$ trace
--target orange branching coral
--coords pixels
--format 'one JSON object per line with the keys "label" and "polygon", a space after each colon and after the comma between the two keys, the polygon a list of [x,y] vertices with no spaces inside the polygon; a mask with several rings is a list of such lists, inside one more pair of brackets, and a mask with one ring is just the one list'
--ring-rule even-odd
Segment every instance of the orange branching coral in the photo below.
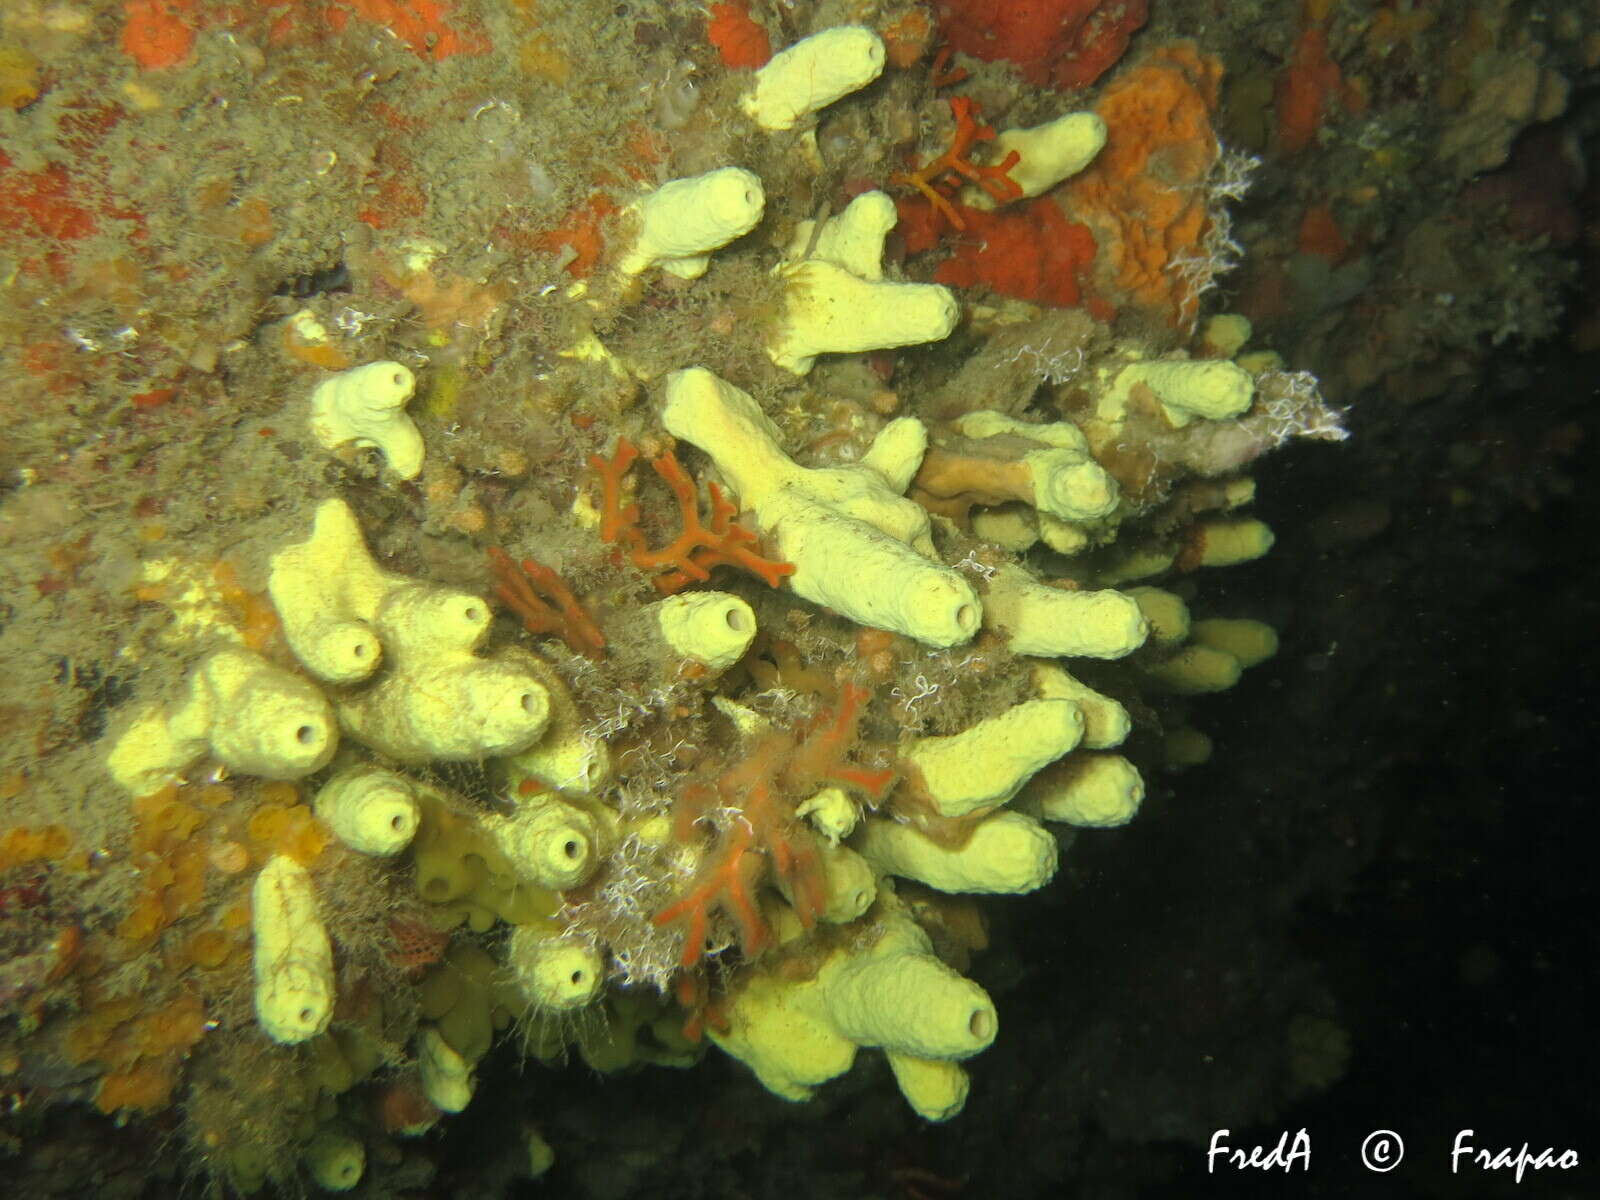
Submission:
{"label": "orange branching coral", "polygon": [[1019,152],[1012,150],[998,164],[980,165],[971,160],[970,153],[975,143],[995,138],[994,129],[979,123],[980,109],[970,97],[958,96],[948,100],[956,125],[947,150],[909,173],[894,173],[889,182],[916,188],[951,225],[959,231],[968,228],[961,213],[947,196],[967,181],[981,188],[1000,204],[1021,197],[1023,188],[1008,176],[1010,171],[1020,160]]}
{"label": "orange branching coral", "polygon": [[826,888],[824,870],[814,834],[797,819],[787,796],[807,797],[830,782],[864,793],[873,802],[882,801],[898,777],[894,768],[871,768],[849,761],[867,691],[847,682],[834,709],[822,713],[800,732],[774,732],[761,737],[744,757],[716,780],[714,786],[697,785],[684,790],[675,809],[675,835],[681,842],[691,839],[695,825],[711,816],[711,807],[716,804],[723,828],[692,888],[652,918],[657,926],[684,921],[685,938],[680,965],[692,969],[704,956],[711,915],[721,910],[738,928],[740,952],[748,959],[769,945],[770,933],[756,896],[768,868],[804,927],[811,928],[825,906]]}
{"label": "orange branching coral", "polygon": [[1189,42],[1161,48],[1110,82],[1095,109],[1108,125],[1107,143],[1090,167],[1066,182],[1060,192],[1069,215],[1091,227],[1098,250],[1100,292],[1145,307],[1177,325],[1193,313],[1194,282],[1179,265],[1207,254],[1205,239],[1211,228],[1206,182],[1221,152],[1210,121],[1216,108],[1223,71],[1219,59],[1201,53]]}
{"label": "orange branching coral", "polygon": [[778,587],[784,577],[794,572],[794,565],[767,559],[758,552],[758,535],[732,521],[739,509],[714,482],[707,485],[711,502],[711,515],[702,521],[696,486],[670,451],[650,464],[676,497],[683,526],[679,536],[660,550],[650,550],[638,525],[639,506],[622,503],[623,482],[639,452],[626,438],[621,438],[611,459],[591,455],[589,463],[599,473],[602,484],[602,514],[600,533],[603,542],[623,545],[635,567],[654,573],[657,589],[670,595],[692,582],[706,582],[712,569],[721,565],[738,566],[758,576],[771,587]]}
{"label": "orange branching coral", "polygon": [[489,547],[488,555],[497,579],[496,596],[522,620],[525,628],[534,634],[556,634],[576,653],[595,658],[604,651],[606,640],[602,631],[556,572],[532,559],[524,559],[519,567],[501,547]]}

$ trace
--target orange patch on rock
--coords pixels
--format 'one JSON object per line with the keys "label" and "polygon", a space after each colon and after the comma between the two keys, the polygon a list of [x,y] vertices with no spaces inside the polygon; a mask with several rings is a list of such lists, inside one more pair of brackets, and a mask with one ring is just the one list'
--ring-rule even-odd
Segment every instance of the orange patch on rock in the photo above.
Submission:
{"label": "orange patch on rock", "polygon": [[1210,119],[1216,110],[1223,70],[1220,60],[1185,42],[1162,47],[1111,81],[1095,108],[1109,129],[1106,145],[1092,165],[1057,190],[1070,217],[1091,227],[1100,252],[1097,281],[1103,294],[1149,309],[1176,326],[1193,309],[1192,289],[1170,265],[1188,255],[1204,253],[1203,241],[1210,227],[1205,182],[1221,152]]}

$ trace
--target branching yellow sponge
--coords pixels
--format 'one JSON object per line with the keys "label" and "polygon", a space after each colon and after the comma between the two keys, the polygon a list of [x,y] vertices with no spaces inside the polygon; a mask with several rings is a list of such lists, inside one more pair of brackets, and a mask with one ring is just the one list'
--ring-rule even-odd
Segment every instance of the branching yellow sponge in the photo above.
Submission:
{"label": "branching yellow sponge", "polygon": [[802,468],[783,453],[779,433],[750,396],[702,368],[674,372],[667,379],[662,419],[669,432],[704,449],[782,558],[796,567],[787,582],[797,594],[869,627],[892,630],[939,648],[965,642],[978,630],[981,610],[976,594],[960,574],[936,561],[927,511],[903,496],[926,448],[926,431],[919,421],[905,417],[888,424],[859,463],[829,468]]}
{"label": "branching yellow sponge", "polygon": [[317,677],[335,684],[351,684],[370,677],[382,661],[382,646],[371,623],[387,595],[410,582],[380,570],[367,548],[354,513],[344,501],[330,498],[318,506],[308,540],[287,546],[271,558],[268,591],[281,620],[285,638],[298,659]]}
{"label": "branching yellow sponge", "polygon": [[910,825],[878,817],[868,817],[851,840],[851,846],[880,873],[911,879],[941,891],[955,893],[1020,894],[1037,890],[1052,879],[1058,866],[1058,846],[1053,836],[1032,817],[1005,808],[980,820],[966,843],[959,846],[941,845]]}
{"label": "branching yellow sponge", "polygon": [[1254,518],[1225,518],[1200,521],[1189,533],[1189,545],[1182,558],[1186,565],[1197,567],[1221,567],[1242,564],[1264,556],[1274,544],[1275,536],[1264,522]]}
{"label": "branching yellow sponge", "polygon": [[735,167],[724,167],[698,176],[670,181],[636,201],[629,210],[639,227],[634,242],[619,266],[625,275],[637,275],[653,266],[685,279],[699,278],[708,269],[710,253],[750,231],[760,220],[764,210],[764,193],[760,179],[750,171]]}
{"label": "branching yellow sponge", "polygon": [[812,35],[781,51],[755,73],[755,86],[740,99],[741,108],[763,131],[789,130],[814,113],[874,81],[883,70],[886,54],[884,44],[876,32],[861,26],[839,26]]}
{"label": "branching yellow sponge", "polygon": [[374,764],[361,764],[338,771],[319,791],[313,803],[314,811],[346,845],[362,853],[380,856],[394,855],[409,846],[418,826],[420,817],[414,784],[404,776]]}
{"label": "branching yellow sponge", "polygon": [[1149,626],[1149,644],[1158,647],[1175,647],[1189,638],[1192,623],[1187,604],[1175,593],[1154,586],[1141,586],[1127,589],[1125,593],[1136,601]]}
{"label": "branching yellow sponge", "polygon": [[893,200],[884,192],[875,190],[856,196],[841,213],[822,222],[820,228],[813,219],[799,221],[785,257],[791,263],[809,259],[830,262],[862,280],[880,280],[883,274],[881,261],[886,238],[897,222],[898,216]]}
{"label": "branching yellow sponge", "polygon": [[175,706],[147,705],[138,712],[113,745],[106,763],[111,776],[134,795],[145,795],[160,789],[207,753],[236,772],[272,779],[297,779],[318,770],[330,760],[337,746],[337,728],[326,700],[312,683],[243,649],[224,649],[211,654],[191,673],[184,698]]}
{"label": "branching yellow sponge", "polygon": [[550,719],[550,695],[529,658],[506,654],[488,660],[473,653],[490,628],[490,606],[479,597],[381,571],[367,548],[353,513],[341,499],[330,499],[319,505],[310,537],[275,554],[271,563],[268,587],[292,650],[311,670],[331,682],[354,683],[370,677],[382,657],[390,666],[383,679],[367,690],[340,695],[338,709],[341,722],[358,739],[401,762],[459,761],[513,753],[535,743]]}
{"label": "branching yellow sponge", "polygon": [[998,412],[980,411],[966,414],[952,422],[953,429],[976,442],[980,454],[986,441],[1001,447],[1000,462],[1012,459],[1020,462],[1029,479],[1032,502],[1039,514],[1067,522],[1097,521],[1114,513],[1121,494],[1115,481],[1093,458],[1087,438],[1072,422],[1030,424]]}
{"label": "branching yellow sponge", "polygon": [[[907,1098],[924,1118],[937,1121],[955,1115],[966,1092],[956,1063],[986,1049],[998,1031],[993,1003],[981,987],[950,970],[934,954],[926,934],[907,917],[892,897],[886,897],[880,935],[871,947],[843,946],[834,949],[813,977],[794,979],[779,970],[757,966],[733,986],[726,1009],[727,1028],[712,1030],[711,1037],[722,1049],[743,1061],[769,1090],[786,1099],[807,1100],[817,1086],[849,1070],[858,1048],[879,1048],[905,1059],[906,1075],[896,1072]],[[946,1066],[919,1068],[917,1062]]]}
{"label": "branching yellow sponge", "polygon": [[1205,694],[1227,690],[1237,683],[1241,674],[1240,661],[1229,653],[1197,643],[1189,643],[1162,661],[1146,666],[1144,670],[1149,681],[1163,690],[1182,695]]}
{"label": "branching yellow sponge", "polygon": [[1149,628],[1136,600],[1115,590],[1079,591],[1048,587],[1019,566],[1006,566],[996,571],[985,598],[984,625],[1001,633],[1013,653],[1044,657],[1077,656],[1110,659],[1124,657],[1143,644]]}
{"label": "branching yellow sponge", "polygon": [[942,340],[954,330],[961,312],[952,291],[940,285],[863,278],[831,262],[812,258],[780,267],[785,296],[783,313],[769,341],[769,355],[777,366],[802,376],[810,371],[819,354],[864,352]]}
{"label": "branching yellow sponge", "polygon": [[401,479],[412,480],[421,473],[425,450],[421,434],[403,409],[415,389],[415,378],[410,369],[396,361],[379,361],[340,372],[322,381],[312,393],[310,427],[315,440],[327,450],[351,444],[360,447],[377,447],[390,467]]}
{"label": "branching yellow sponge", "polygon": [[961,817],[995,808],[1009,800],[1042,767],[1072,750],[1081,740],[1084,722],[1077,705],[1065,699],[1027,700],[953,735],[913,739],[901,747],[901,757],[918,769],[926,796],[939,813],[947,817]]}
{"label": "branching yellow sponge", "polygon": [[291,858],[279,854],[268,861],[256,876],[252,892],[252,922],[255,989],[254,997],[257,1019],[268,1036],[283,1044],[299,1043],[321,1034],[328,1026],[336,996],[331,944],[316,909],[314,889],[308,872]]}

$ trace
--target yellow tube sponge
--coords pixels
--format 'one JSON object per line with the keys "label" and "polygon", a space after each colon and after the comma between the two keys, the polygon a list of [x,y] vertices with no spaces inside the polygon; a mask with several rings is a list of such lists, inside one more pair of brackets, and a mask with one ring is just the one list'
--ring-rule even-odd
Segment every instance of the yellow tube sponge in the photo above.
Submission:
{"label": "yellow tube sponge", "polygon": [[549,795],[522,800],[511,817],[483,817],[483,822],[520,876],[557,891],[577,887],[591,877],[611,837],[592,811]]}
{"label": "yellow tube sponge", "polygon": [[1204,694],[1227,690],[1238,682],[1242,671],[1239,660],[1226,652],[1191,642],[1161,662],[1145,667],[1148,679],[1164,690],[1181,695]]}
{"label": "yellow tube sponge", "polygon": [[366,678],[378,668],[383,650],[371,623],[385,596],[408,581],[381,571],[367,549],[354,513],[343,500],[330,499],[317,506],[310,537],[281,550],[271,558],[268,591],[282,623],[284,635],[297,658],[317,677],[332,683],[351,684]]}
{"label": "yellow tube sponge", "polygon": [[936,1123],[951,1119],[963,1109],[970,1087],[968,1076],[958,1063],[942,1059],[932,1059],[890,1051],[885,1055],[903,1096],[915,1112],[925,1120]]}
{"label": "yellow tube sponge", "polygon": [[346,845],[362,853],[380,856],[394,855],[409,845],[417,829],[420,817],[413,785],[405,776],[373,764],[362,764],[339,771],[318,791],[313,803],[314,811]]}
{"label": "yellow tube sponge", "polygon": [[1142,645],[1148,632],[1146,620],[1134,599],[1114,590],[1083,591],[1052,588],[1018,566],[1001,567],[991,580],[984,608],[984,626],[1001,632],[1013,653],[1044,657],[1075,656],[1109,659],[1124,657]]}
{"label": "yellow tube sponge", "polygon": [[207,753],[236,772],[272,779],[296,779],[326,766],[337,746],[337,728],[326,700],[311,682],[243,649],[229,648],[211,654],[191,673],[183,699],[174,706],[148,705],[139,710],[114,743],[107,759],[107,769],[117,783],[135,795],[147,795],[162,788]]}
{"label": "yellow tube sponge", "polygon": [[1272,627],[1262,622],[1246,619],[1213,618],[1195,622],[1192,628],[1192,637],[1199,644],[1228,653],[1239,661],[1241,667],[1247,669],[1274,656],[1278,648],[1278,635]]}
{"label": "yellow tube sponge", "polygon": [[625,275],[637,275],[655,265],[683,279],[699,278],[708,269],[710,253],[748,232],[759,222],[764,210],[764,193],[760,179],[748,170],[729,166],[692,177],[670,181],[644,195],[629,208],[639,227],[634,242],[618,266]]}
{"label": "yellow tube sponge", "polygon": [[547,696],[534,675],[509,661],[478,658],[463,644],[453,654],[439,653],[405,673],[397,673],[371,691],[339,702],[341,722],[358,740],[400,762],[419,765],[434,761],[467,761],[512,753],[535,741],[547,722]]}
{"label": "yellow tube sponge", "polygon": [[1057,664],[1041,662],[1034,665],[1033,684],[1040,698],[1067,700],[1075,704],[1084,717],[1082,746],[1092,749],[1104,749],[1121,744],[1131,730],[1131,720],[1125,707],[1115,700],[1096,691],[1072,676]]}
{"label": "yellow tube sponge", "polygon": [[1025,483],[1019,491],[996,486],[996,495],[1011,495],[1029,502],[1041,514],[1067,522],[1094,521],[1109,516],[1116,508],[1121,494],[1116,482],[1094,459],[1084,433],[1071,422],[1031,424],[999,412],[984,410],[965,414],[952,422],[952,428],[966,439],[971,458],[961,454],[959,448],[947,461],[952,477],[934,492],[943,496],[966,473],[978,492],[982,492],[984,471],[1021,470]]}
{"label": "yellow tube sponge", "polygon": [[[833,949],[813,976],[796,979],[777,968],[756,968],[735,985],[726,1005],[727,1027],[710,1031],[717,1045],[749,1066],[768,1089],[790,1100],[806,1100],[817,1086],[849,1070],[858,1048],[881,1048],[894,1055],[953,1064],[987,1048],[998,1030],[994,1005],[982,988],[954,972],[935,957],[926,935],[889,896],[877,941],[866,947],[854,944]],[[919,1070],[907,1064],[911,1083],[906,1095],[922,1115],[934,1120],[955,1115],[965,1094],[948,1069]]]}
{"label": "yellow tube sponge", "polygon": [[1053,836],[1033,818],[1016,811],[1000,810],[980,820],[966,843],[956,847],[940,845],[909,824],[869,816],[852,839],[853,848],[881,873],[916,880],[940,891],[959,893],[1018,894],[1034,891],[1048,883],[1058,867],[1058,846]]}
{"label": "yellow tube sponge", "polygon": [[996,808],[1008,801],[1039,769],[1072,750],[1082,738],[1084,720],[1076,704],[1064,699],[1027,700],[953,735],[913,739],[901,746],[901,757],[919,769],[925,795],[940,814],[947,817],[959,817]]}
{"label": "yellow tube sponge", "polygon": [[308,872],[291,858],[277,854],[258,872],[253,886],[251,911],[255,989],[254,1002],[258,1021],[270,1038],[286,1045],[305,1041],[322,1033],[328,1026],[336,996],[331,944],[316,909],[314,889]]}
{"label": "yellow tube sponge", "polygon": [[1082,753],[1073,755],[1049,766],[1034,778],[1018,799],[1016,807],[1040,818],[1086,828],[1109,828],[1126,824],[1136,815],[1145,793],[1144,783],[1136,767],[1122,755]]}
{"label": "yellow tube sponge", "polygon": [[884,192],[875,190],[857,195],[841,213],[822,222],[820,230],[815,221],[808,219],[798,223],[787,253],[788,261],[811,259],[827,261],[864,280],[880,280],[883,275],[881,260],[886,237],[897,222],[897,212],[892,199]]}
{"label": "yellow tube sponge", "polygon": [[437,1108],[445,1112],[460,1112],[468,1106],[475,1090],[475,1064],[454,1050],[435,1027],[425,1025],[417,1034],[416,1045],[419,1074],[424,1093]]}
{"label": "yellow tube sponge", "polygon": [[283,621],[287,641],[303,663],[332,682],[355,683],[373,673],[381,654],[390,668],[371,688],[339,697],[339,718],[351,735],[398,761],[414,765],[437,760],[461,761],[516,752],[530,746],[544,730],[550,715],[550,695],[527,659],[505,654],[495,659],[479,658],[473,651],[488,631],[492,612],[480,597],[381,571],[366,546],[353,513],[341,499],[331,499],[319,505],[310,537],[273,555],[268,589]]}
{"label": "yellow tube sponge", "polygon": [[1176,594],[1161,588],[1150,586],[1128,588],[1125,593],[1136,601],[1149,627],[1149,640],[1152,645],[1167,647],[1179,645],[1188,639],[1192,624],[1187,604]]}
{"label": "yellow tube sponge", "polygon": [[802,468],[782,451],[777,430],[750,396],[704,369],[676,371],[668,377],[661,419],[671,433],[704,449],[782,558],[796,567],[787,582],[799,596],[838,612],[860,624],[901,633],[931,646],[946,647],[970,640],[980,624],[981,607],[970,585],[959,573],[934,560],[928,511],[903,496],[927,443],[924,427],[914,419],[902,418],[887,425],[860,461],[835,468]]}
{"label": "yellow tube sponge", "polygon": [[380,361],[341,371],[323,380],[312,393],[310,427],[315,440],[327,450],[350,444],[360,447],[376,447],[400,479],[413,480],[421,473],[425,450],[421,434],[403,409],[415,389],[415,377],[408,367],[395,361]]}
{"label": "yellow tube sponge", "polygon": [[756,633],[756,620],[753,610],[740,598],[728,593],[707,591],[685,593],[669,597],[651,607],[661,638],[673,653],[700,663],[716,671],[726,670],[746,652]]}
{"label": "yellow tube sponge", "polygon": [[585,942],[550,935],[533,926],[521,926],[514,931],[507,947],[507,961],[520,992],[536,1009],[544,1012],[573,1010],[587,1005],[598,996],[605,978],[604,965],[596,948]]}
{"label": "yellow tube sponge", "polygon": [[767,347],[775,365],[799,375],[808,374],[819,354],[864,352],[942,340],[953,331],[961,313],[952,291],[941,285],[864,279],[830,262],[812,259],[781,267],[785,298],[783,313]]}
{"label": "yellow tube sponge", "polygon": [[352,1190],[360,1181],[365,1170],[365,1149],[363,1143],[347,1130],[331,1127],[319,1131],[305,1148],[302,1156],[308,1173],[316,1185],[324,1190],[339,1192]]}
{"label": "yellow tube sponge", "polygon": [[1255,394],[1254,377],[1245,369],[1231,362],[1215,360],[1139,361],[1123,368],[1098,408],[1102,416],[1122,413],[1133,386],[1144,385],[1154,394],[1170,424],[1176,428],[1183,428],[1196,418],[1224,420],[1241,415],[1249,409]]}
{"label": "yellow tube sponge", "polygon": [[[990,147],[990,160],[998,162],[1014,149],[1021,157],[1006,176],[1022,188],[1020,198],[1035,198],[1086,168],[1103,148],[1108,133],[1104,120],[1093,112],[1075,112],[1033,127],[1004,130],[995,137]],[[982,209],[994,209],[995,200],[980,188],[966,188],[961,195],[963,202]]]}
{"label": "yellow tube sponge", "polygon": [[1189,569],[1200,567],[1221,567],[1241,564],[1264,556],[1274,544],[1275,538],[1270,528],[1262,521],[1253,518],[1208,519],[1197,524],[1189,535],[1189,543],[1179,559],[1180,566]]}
{"label": "yellow tube sponge", "polygon": [[771,132],[789,130],[816,112],[874,81],[882,72],[886,55],[883,41],[874,31],[862,26],[838,26],[809,36],[780,52],[756,72],[754,87],[740,99],[740,107],[761,129]]}
{"label": "yellow tube sponge", "polygon": [[571,698],[566,685],[548,663],[531,655],[518,653],[513,659],[540,683],[546,693],[550,716],[545,731],[529,746],[506,761],[507,772],[515,783],[530,778],[557,791],[578,795],[593,795],[611,781],[613,767],[605,740],[588,734],[586,721]]}

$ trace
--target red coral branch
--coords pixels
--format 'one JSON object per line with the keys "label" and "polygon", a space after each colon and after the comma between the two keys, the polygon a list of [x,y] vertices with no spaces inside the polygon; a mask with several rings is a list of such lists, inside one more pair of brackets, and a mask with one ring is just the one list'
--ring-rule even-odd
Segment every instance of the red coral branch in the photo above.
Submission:
{"label": "red coral branch", "polygon": [[693,968],[704,954],[710,914],[715,910],[725,911],[739,926],[741,953],[751,958],[766,946],[769,933],[754,895],[761,862],[755,851],[755,829],[749,820],[741,817],[727,831],[709,869],[704,872],[699,883],[682,897],[656,914],[652,922],[659,927],[686,918],[685,939],[680,963],[685,968]]}
{"label": "red coral branch", "polygon": [[496,596],[522,620],[526,629],[534,634],[556,634],[575,652],[592,658],[599,657],[606,645],[604,634],[554,569],[525,558],[519,566],[500,547],[489,547],[488,555],[497,580]]}
{"label": "red coral branch", "polygon": [[635,567],[655,573],[654,584],[662,593],[673,593],[692,582],[704,582],[717,565],[741,566],[774,588],[795,569],[793,565],[762,557],[757,534],[733,522],[739,510],[714,482],[708,485],[711,513],[702,521],[696,486],[671,452],[652,460],[652,467],[676,497],[683,529],[669,545],[651,551],[639,526],[639,506],[622,503],[624,479],[639,453],[627,439],[621,438],[611,459],[591,455],[590,464],[599,473],[602,484],[600,537],[605,543],[623,545]]}
{"label": "red coral branch", "polygon": [[683,920],[685,937],[680,964],[691,969],[703,959],[711,914],[719,910],[733,918],[739,929],[741,951],[747,958],[765,948],[771,936],[754,896],[762,877],[764,856],[803,927],[810,929],[826,908],[826,872],[815,834],[794,816],[793,807],[783,803],[784,794],[805,797],[830,781],[867,793],[874,801],[881,800],[898,777],[894,769],[874,770],[846,761],[857,739],[862,704],[870,693],[854,683],[845,684],[836,709],[825,713],[800,737],[795,732],[767,734],[716,780],[715,791],[701,783],[684,790],[675,806],[675,836],[686,841],[695,823],[708,816],[713,795],[733,817],[708,855],[708,862],[690,890],[652,918],[657,927]]}
{"label": "red coral branch", "polygon": [[993,128],[979,123],[980,109],[970,97],[958,96],[948,100],[956,125],[948,148],[933,160],[910,172],[892,174],[889,182],[917,188],[954,229],[965,231],[966,225],[961,214],[948,198],[965,180],[983,189],[999,204],[1022,197],[1022,187],[1008,174],[1020,160],[1019,152],[1011,150],[1000,163],[986,166],[972,162],[968,154],[977,142],[991,140],[995,137]]}

